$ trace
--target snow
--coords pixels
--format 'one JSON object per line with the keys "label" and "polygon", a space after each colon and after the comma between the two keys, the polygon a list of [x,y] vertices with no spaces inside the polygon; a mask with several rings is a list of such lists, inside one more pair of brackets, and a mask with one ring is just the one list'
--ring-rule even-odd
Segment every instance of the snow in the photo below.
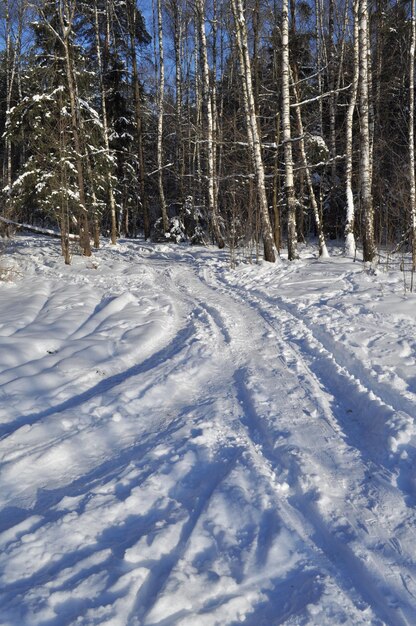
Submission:
{"label": "snow", "polygon": [[72,266],[65,266],[59,254],[59,242],[46,237],[18,235],[0,259],[0,266],[9,280],[0,284],[0,626],[218,626],[329,625],[414,625],[416,612],[416,429],[416,296],[404,290],[401,272],[371,273],[335,248],[324,262],[306,247],[299,262],[273,264],[240,262],[231,270],[229,252],[214,249],[127,241],[105,246],[90,259],[74,256]]}

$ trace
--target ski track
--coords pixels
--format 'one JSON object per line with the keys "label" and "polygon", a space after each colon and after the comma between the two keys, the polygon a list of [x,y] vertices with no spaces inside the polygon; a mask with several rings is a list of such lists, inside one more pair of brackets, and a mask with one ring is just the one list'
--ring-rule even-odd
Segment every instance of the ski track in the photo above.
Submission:
{"label": "ski track", "polygon": [[[83,353],[82,342],[90,346],[98,334],[104,342],[116,329],[121,339],[132,330],[119,328],[118,313],[131,306],[140,308],[140,281],[155,282],[168,301],[179,303],[176,312],[167,307],[160,319],[161,337],[141,351],[125,353],[131,365],[119,371],[118,355],[104,360],[107,375],[98,381],[69,379],[45,409],[17,414],[0,427],[1,470],[12,495],[12,481],[18,472],[24,474],[59,448],[71,452],[84,440],[98,446],[93,458],[83,453],[69,468],[67,478],[53,488],[39,483],[34,501],[25,506],[27,495],[23,484],[21,504],[6,506],[0,514],[0,543],[4,555],[0,610],[0,626],[52,626],[106,624],[135,626],[230,625],[241,623],[251,626],[334,624],[412,626],[416,612],[415,516],[416,488],[410,477],[416,458],[409,426],[415,412],[414,398],[382,383],[371,364],[363,363],[287,299],[230,283],[219,265],[206,265],[206,255],[184,254],[179,261],[169,248],[157,256],[144,246],[137,276],[123,276],[124,269],[139,262],[128,244],[119,263],[120,283],[100,277],[100,288],[113,294],[92,297],[65,336],[56,337],[49,354],[1,370],[0,383],[12,399],[13,384],[34,372],[45,376]],[[37,336],[48,324],[51,293],[48,287],[13,334]],[[251,523],[233,531],[227,521],[228,509],[241,505]],[[113,423],[113,453],[106,431],[116,409],[125,406],[123,432]],[[223,589],[215,583],[214,568],[227,572]],[[275,550],[286,542],[290,553],[281,563]],[[214,578],[206,589],[194,581],[209,574]],[[324,304],[330,321],[344,314]],[[81,591],[85,580],[91,580],[93,594]],[[72,421],[76,428],[61,428],[59,419]],[[82,411],[97,415],[94,420],[81,420]],[[233,547],[230,539],[237,530],[241,539]],[[307,607],[322,605],[315,618]],[[253,588],[250,566],[259,578]],[[168,402],[157,394],[167,388]],[[141,302],[151,312],[154,301]],[[73,350],[60,346],[73,341]],[[406,444],[407,458],[399,455]],[[25,539],[27,562],[22,559]]]}
{"label": "ski track", "polygon": [[[360,559],[344,545],[345,536],[339,541],[335,538],[333,529],[329,530],[326,523],[313,504],[314,494],[303,494],[299,486],[295,485],[297,494],[290,498],[290,502],[303,517],[305,526],[313,520],[315,542],[317,547],[332,560],[336,553],[338,568],[341,562],[347,575],[354,581],[359,581],[358,593],[364,600],[370,604],[382,620],[392,624],[403,624],[407,623],[390,607]],[[236,369],[234,385],[237,391],[237,396],[244,408],[243,412],[247,419],[247,433],[251,441],[255,444],[257,438],[261,445],[261,453],[270,465],[281,473],[282,465],[281,451],[276,457],[273,443],[275,434],[265,429],[259,417],[253,404],[244,381],[246,374],[245,370]],[[231,343],[229,330],[225,328],[224,318],[230,317],[220,313],[220,308],[218,304],[220,300],[218,291],[209,287],[210,293],[205,296],[205,301],[213,301],[217,303],[215,313],[210,305],[209,309],[213,322],[218,325],[220,334],[225,338],[227,344]],[[239,333],[239,341],[244,344],[249,339],[249,334],[243,331],[244,327],[241,321],[238,325]],[[309,385],[316,386],[315,378],[304,365],[303,369],[310,378]],[[257,300],[250,306],[258,313],[261,309]],[[193,299],[198,294],[197,287],[193,286],[191,291]],[[264,314],[260,315],[266,323],[276,330]],[[303,376],[299,376],[299,380],[304,388],[308,385],[302,382]],[[285,345],[280,345],[281,351],[285,353]],[[227,297],[226,292],[221,289],[220,294]],[[327,391],[333,385],[326,384]],[[282,321],[280,315],[277,321]],[[289,340],[286,332],[285,339]],[[334,459],[333,466],[337,465]],[[298,351],[295,356],[299,358]]]}
{"label": "ski track", "polygon": [[[285,343],[280,346],[284,354],[289,346],[292,353],[286,360],[288,366],[296,369],[300,386],[310,388],[309,395],[314,397],[314,390],[319,384],[321,398],[323,392],[331,398],[326,407],[319,407],[329,412],[342,429],[332,426],[339,441],[337,447],[346,441],[360,452],[360,463],[365,462],[365,476],[375,476],[383,488],[386,481],[395,482],[389,470],[391,465],[387,451],[387,441],[380,442],[375,449],[369,451],[363,446],[366,424],[358,424],[358,428],[352,430],[350,409],[341,405],[344,398],[348,397],[347,407],[354,406],[357,410],[363,406],[363,400],[367,400],[368,410],[381,414],[382,423],[394,410],[374,394],[381,387],[375,384],[371,390],[372,396],[349,371],[344,361],[341,366],[335,358],[340,352],[330,353],[324,345],[318,341],[312,329],[306,325],[302,318],[295,315],[290,307],[279,298],[272,300],[261,294],[263,301],[271,305],[263,309],[260,297],[248,298],[249,306],[259,313],[278,335],[277,325],[280,324],[280,333]],[[382,620],[389,624],[403,624],[409,623],[388,606],[396,604],[393,598],[385,599],[363,563],[363,553],[358,559],[345,543],[345,532],[341,532],[341,541],[336,540],[336,533],[321,516],[314,502],[313,494],[305,494],[297,486],[295,495],[289,499],[309,523],[313,522],[317,545],[332,559],[336,555],[338,567],[341,562],[354,581],[359,581],[358,591],[376,610]],[[257,431],[261,433],[262,449],[268,459],[275,463],[274,451],[267,445],[271,434],[263,431],[253,408],[249,407],[247,412],[251,417],[251,424],[256,424]],[[405,521],[411,529],[415,529],[416,517],[411,507],[408,511],[399,495],[396,504],[405,510]],[[409,619],[414,615],[414,608],[408,596],[412,595],[407,588],[401,599],[401,606],[406,606]],[[351,528],[365,527],[366,532],[370,532],[362,521],[349,518]],[[409,500],[413,506],[413,494],[404,491],[403,500]],[[375,502],[384,502],[379,492],[372,495]],[[247,298],[240,291],[239,302],[247,302]],[[353,364],[353,372],[358,370],[357,363],[350,359],[349,364]],[[383,519],[385,509],[379,519],[380,528],[384,526]],[[247,399],[247,394],[240,382],[240,391]],[[313,338],[313,343],[305,341],[305,335]],[[380,489],[373,481],[372,490]],[[206,282],[208,274],[205,270],[203,274]],[[414,570],[414,564],[409,562],[410,569]],[[397,404],[404,410],[399,398]],[[375,456],[365,457],[373,451]],[[239,292],[234,289],[233,297]],[[384,468],[379,467],[384,460]],[[396,482],[400,486],[400,476]],[[320,366],[323,360],[328,362]],[[415,409],[413,404],[410,410]]]}

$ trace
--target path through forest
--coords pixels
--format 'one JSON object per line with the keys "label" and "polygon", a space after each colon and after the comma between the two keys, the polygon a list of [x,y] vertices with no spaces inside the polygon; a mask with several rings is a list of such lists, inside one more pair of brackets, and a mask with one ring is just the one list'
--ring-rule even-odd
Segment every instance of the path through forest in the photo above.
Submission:
{"label": "path through forest", "polygon": [[334,625],[338,624],[403,626],[416,623],[416,483],[415,479],[416,339],[415,296],[404,292],[399,274],[372,275],[334,249],[330,261],[320,262],[305,248],[302,262],[255,265],[243,263],[231,270],[227,251],[127,242],[100,250],[91,260],[77,257],[68,269],[59,257],[59,243],[22,235],[12,245],[2,262],[11,269],[12,282],[0,284],[0,622],[2,626],[126,625],[133,626]]}

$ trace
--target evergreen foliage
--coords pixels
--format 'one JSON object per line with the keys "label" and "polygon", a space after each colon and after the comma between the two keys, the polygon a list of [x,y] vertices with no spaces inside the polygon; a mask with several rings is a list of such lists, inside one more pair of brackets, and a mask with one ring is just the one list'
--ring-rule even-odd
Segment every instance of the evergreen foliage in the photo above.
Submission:
{"label": "evergreen foliage", "polygon": [[[2,160],[2,214],[26,222],[62,226],[63,210],[70,230],[79,235],[84,219],[94,224],[96,243],[116,225],[118,234],[133,237],[152,226],[154,238],[206,243],[224,237],[230,247],[264,239],[267,219],[258,185],[257,159],[246,112],[247,85],[243,86],[235,23],[229,4],[220,0],[190,2],[171,0],[163,5],[162,20],[166,76],[163,104],[162,155],[157,155],[158,117],[158,32],[150,34],[152,19],[147,26],[137,0],[15,0],[0,0],[5,26],[0,62],[0,156]],[[351,100],[354,57],[352,5],[336,11],[332,0],[315,5],[298,0],[289,5],[289,51],[291,79],[290,118],[297,234],[299,241],[315,234],[311,195],[315,196],[326,236],[342,237],[346,216],[345,165],[347,110]],[[375,238],[379,245],[395,245],[409,232],[408,139],[410,21],[408,4],[380,3],[370,6],[370,34],[369,120],[371,139],[371,190],[373,201]],[[285,152],[282,137],[282,11],[273,3],[250,0],[244,8],[250,68],[256,119],[261,145],[267,200],[275,245],[279,248],[287,236],[288,214],[285,193]],[[358,97],[353,117],[352,184],[355,208],[354,235],[363,240],[362,206],[360,202],[360,102]],[[160,231],[161,197],[165,197],[169,228],[162,236]],[[314,187],[306,185],[301,139]],[[295,92],[300,103],[301,119],[296,116]]]}

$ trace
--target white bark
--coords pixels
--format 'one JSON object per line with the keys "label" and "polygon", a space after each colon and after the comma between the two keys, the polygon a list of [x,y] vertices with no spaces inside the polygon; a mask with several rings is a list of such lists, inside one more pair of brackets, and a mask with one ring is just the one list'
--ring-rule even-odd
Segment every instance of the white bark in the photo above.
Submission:
{"label": "white bark", "polygon": [[159,74],[158,97],[158,113],[157,136],[157,155],[158,177],[159,198],[161,207],[163,231],[166,233],[169,228],[169,224],[163,182],[163,131],[164,109],[164,93],[165,79],[164,56],[162,17],[162,11],[161,0],[157,0],[157,18],[159,62]]}
{"label": "white bark", "polygon": [[354,30],[353,41],[354,48],[353,59],[353,82],[351,91],[351,95],[346,118],[346,190],[347,210],[345,232],[345,255],[355,257],[356,251],[356,245],[354,233],[355,211],[352,183],[353,164],[352,161],[353,136],[353,118],[356,105],[359,76],[359,33],[358,10],[359,0],[354,0],[353,7]]}
{"label": "white bark", "polygon": [[360,137],[361,159],[360,165],[361,183],[361,202],[363,218],[363,260],[366,262],[372,262],[376,254],[376,250],[374,238],[374,217],[373,202],[371,184],[372,177],[371,166],[371,145],[369,115],[369,94],[368,71],[368,33],[369,29],[368,18],[368,4],[367,0],[360,0],[359,15],[360,70],[359,89],[360,87]]}
{"label": "white bark", "polygon": [[[58,37],[63,47],[65,59],[65,67],[70,104],[72,131],[76,156],[76,164],[80,204],[80,242],[83,249],[84,256],[91,256],[89,221],[85,189],[85,183],[82,159],[85,153],[80,132],[82,128],[81,114],[79,106],[79,101],[77,97],[77,88],[75,71],[70,40],[72,33],[73,23],[76,5],[68,0],[60,0],[59,7],[59,17],[60,27],[62,35]],[[46,20],[46,23],[51,30],[56,33],[50,25]]]}
{"label": "white bark", "polygon": [[264,248],[264,257],[266,261],[275,262],[276,258],[276,249],[268,209],[268,205],[266,192],[264,168],[261,149],[261,143],[257,121],[252,78],[251,64],[248,47],[248,37],[244,9],[242,0],[233,0],[231,2],[236,28],[238,50],[243,77],[243,91],[246,116],[248,127],[248,140],[251,145],[251,149],[255,171],[260,211],[260,215]]}
{"label": "white bark", "polygon": [[215,182],[216,170],[215,172],[214,135],[214,124],[212,94],[210,83],[210,74],[208,60],[207,44],[205,28],[205,5],[204,0],[196,0],[197,18],[200,42],[200,46],[203,80],[203,95],[205,107],[207,127],[206,135],[207,149],[208,181],[208,195],[209,211],[211,219],[214,236],[217,243],[220,248],[224,248],[224,241],[220,231],[218,215],[216,203]]}
{"label": "white bark", "polygon": [[294,260],[298,258],[297,247],[296,216],[296,205],[294,187],[293,162],[291,135],[290,112],[290,72],[289,49],[289,21],[288,0],[283,0],[282,15],[282,131],[284,147],[285,171],[285,188],[288,211],[288,256],[289,260]]}
{"label": "white bark", "polygon": [[414,130],[414,119],[415,99],[414,95],[415,81],[415,66],[416,27],[415,4],[415,0],[411,0],[411,37],[409,57],[409,171],[410,193],[410,226],[413,270],[416,270],[416,190],[415,167]]}
{"label": "white bark", "polygon": [[[94,0],[95,33],[96,39],[96,48],[99,73],[101,96],[101,103],[103,130],[105,151],[108,161],[106,175],[108,189],[111,221],[111,243],[115,245],[117,238],[116,206],[111,171],[109,166],[110,160],[110,154],[109,133],[105,90],[103,76],[103,68],[101,52],[101,46],[99,32],[99,24],[97,0]],[[106,3],[106,12],[107,28],[109,27],[108,4],[108,0]]]}
{"label": "white bark", "polygon": [[[299,135],[300,137],[299,142],[302,162],[306,178],[309,196],[314,216],[315,223],[318,235],[319,255],[320,258],[328,258],[329,256],[322,225],[319,209],[314,190],[311,172],[310,168],[308,164],[304,138],[303,122],[300,107],[296,107],[296,113]],[[292,83],[292,87],[295,97],[296,103],[298,100],[298,95],[296,86],[294,83],[292,74],[291,72]]]}
{"label": "white bark", "polygon": [[[24,15],[27,8],[27,1],[23,0],[19,3],[17,14],[18,19],[17,30],[13,43],[12,40],[13,31],[12,24],[12,18],[10,10],[10,0],[5,0],[4,4],[5,14],[6,40],[6,114],[6,130],[9,129],[11,118],[11,107],[13,92],[17,70],[18,62],[21,52],[21,46]],[[12,145],[10,137],[7,133],[5,138],[6,172],[6,177],[8,193],[11,194],[12,180]]]}

